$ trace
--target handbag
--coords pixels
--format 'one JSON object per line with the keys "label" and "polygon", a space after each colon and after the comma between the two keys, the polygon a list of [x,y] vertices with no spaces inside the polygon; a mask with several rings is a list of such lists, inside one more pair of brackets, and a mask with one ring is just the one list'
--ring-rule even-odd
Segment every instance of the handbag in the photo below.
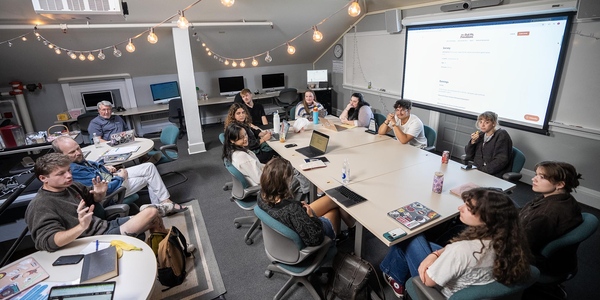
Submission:
{"label": "handbag", "polygon": [[330,278],[329,293],[329,299],[333,299],[336,297],[343,300],[347,300],[370,299],[370,293],[372,289],[369,284],[369,280],[374,276],[377,281],[382,297],[380,298],[385,299],[385,295],[379,279],[373,266],[368,262],[352,254],[342,252],[338,252],[335,257],[333,262],[334,276]]}

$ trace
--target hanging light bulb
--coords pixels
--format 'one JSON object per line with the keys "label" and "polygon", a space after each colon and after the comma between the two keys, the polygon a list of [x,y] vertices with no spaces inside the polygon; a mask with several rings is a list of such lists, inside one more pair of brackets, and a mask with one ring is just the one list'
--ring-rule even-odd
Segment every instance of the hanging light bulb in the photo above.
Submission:
{"label": "hanging light bulb", "polygon": [[41,37],[39,36],[37,36],[37,40],[40,41],[41,41]]}
{"label": "hanging light bulb", "polygon": [[130,37],[129,42],[126,46],[126,51],[130,52],[131,53],[135,51],[135,47],[133,43],[132,44],[132,40]]}
{"label": "hanging light bulb", "polygon": [[156,44],[158,40],[158,38],[154,31],[154,28],[150,28],[150,32],[147,37],[147,41],[152,44]]}
{"label": "hanging light bulb", "polygon": [[205,47],[207,45],[204,43],[202,43],[202,46]]}
{"label": "hanging light bulb", "polygon": [[207,51],[211,50],[207,47],[204,49]]}
{"label": "hanging light bulb", "polygon": [[100,50],[97,56],[99,60],[104,60],[105,58],[105,53],[104,55],[103,50]]}
{"label": "hanging light bulb", "polygon": [[39,31],[38,33],[35,29],[34,32],[34,33],[36,37],[40,37]]}
{"label": "hanging light bulb", "polygon": [[67,54],[71,59],[75,59],[76,57],[74,53],[72,51],[68,51]]}
{"label": "hanging light bulb", "polygon": [[207,53],[208,56],[211,56],[212,54],[211,50],[210,52],[209,50]]}
{"label": "hanging light bulb", "polygon": [[58,48],[54,48],[56,49],[54,50],[56,54],[61,54],[61,52],[62,52],[60,48],[56,47]]}
{"label": "hanging light bulb", "polygon": [[268,50],[267,53],[265,57],[265,62],[270,63],[272,61],[272,57],[270,55]]}
{"label": "hanging light bulb", "polygon": [[231,67],[237,67],[237,62],[234,60],[231,65],[233,66]]}
{"label": "hanging light bulb", "polygon": [[26,36],[23,36],[22,39],[22,41],[27,41],[27,40]]}
{"label": "hanging light bulb", "polygon": [[84,61],[86,58],[86,56],[82,53],[80,53],[78,57],[81,61]]}
{"label": "hanging light bulb", "polygon": [[116,48],[116,46],[113,46],[113,55],[116,57],[121,57],[122,53],[121,51]]}
{"label": "hanging light bulb", "polygon": [[252,65],[253,66],[255,67],[258,66],[258,62],[253,56]]}
{"label": "hanging light bulb", "polygon": [[240,63],[240,67],[242,67],[242,68],[246,66],[245,62],[243,59]]}
{"label": "hanging light bulb", "polygon": [[48,48],[53,49],[55,46],[52,44],[48,44]]}
{"label": "hanging light bulb", "polygon": [[313,36],[313,40],[316,42],[320,42],[323,38],[323,34],[319,31],[318,30],[316,26],[313,27],[314,31]]}
{"label": "hanging light bulb", "polygon": [[12,42],[9,41],[8,44],[9,47],[12,47]]}
{"label": "hanging light bulb", "polygon": [[225,65],[229,65],[229,61],[226,59],[224,63]]}
{"label": "hanging light bulb", "polygon": [[288,43],[287,44],[287,52],[291,55],[293,55],[294,54],[296,50],[295,47]]}
{"label": "hanging light bulb", "polygon": [[360,16],[361,10],[359,3],[358,5],[358,0],[354,0],[352,4],[348,7],[348,14],[352,17],[357,17],[359,14]]}
{"label": "hanging light bulb", "polygon": [[235,0],[221,0],[221,2],[224,6],[229,7],[230,7],[234,4]]}
{"label": "hanging light bulb", "polygon": [[180,11],[178,12],[180,16],[177,22],[177,26],[182,29],[184,29],[188,28],[189,24],[188,20],[185,18],[184,13],[183,11]]}
{"label": "hanging light bulb", "polygon": [[89,61],[93,61],[95,60],[95,56],[90,52],[89,54],[88,52],[87,58]]}
{"label": "hanging light bulb", "polygon": [[48,41],[45,40],[44,39],[43,44],[47,46],[48,45]]}

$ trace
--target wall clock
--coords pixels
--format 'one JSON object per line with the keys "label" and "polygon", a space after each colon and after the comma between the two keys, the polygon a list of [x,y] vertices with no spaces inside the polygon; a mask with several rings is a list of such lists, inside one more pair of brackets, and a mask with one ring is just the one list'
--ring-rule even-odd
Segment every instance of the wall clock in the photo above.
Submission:
{"label": "wall clock", "polygon": [[334,56],[339,59],[340,58],[342,57],[343,53],[343,48],[341,44],[336,44],[334,47],[333,52]]}

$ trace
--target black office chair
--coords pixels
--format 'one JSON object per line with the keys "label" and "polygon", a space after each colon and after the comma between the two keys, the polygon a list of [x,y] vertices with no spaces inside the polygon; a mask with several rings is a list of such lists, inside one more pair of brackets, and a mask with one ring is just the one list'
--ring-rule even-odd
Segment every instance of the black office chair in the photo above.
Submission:
{"label": "black office chair", "polygon": [[[77,122],[81,132],[82,136],[86,136],[88,139],[89,144],[93,144],[92,139],[89,134],[88,129],[90,123],[94,118],[98,116],[98,112],[93,111],[95,112],[87,112],[78,116],[77,118]],[[84,138],[84,140],[84,145],[86,142]]]}
{"label": "black office chair", "polygon": [[282,90],[281,90],[279,94],[279,96],[274,98],[277,105],[283,107],[284,112],[283,116],[288,116],[290,110],[295,108],[296,104],[299,102],[299,98],[298,94],[297,89],[293,88],[286,88]]}
{"label": "black office chair", "polygon": [[169,111],[168,120],[178,126],[179,130],[180,130],[178,138],[181,139],[186,133],[185,122],[185,118],[183,108],[182,99],[174,99],[169,101]]}
{"label": "black office chair", "polygon": [[[502,176],[503,179],[508,181],[515,182],[519,181],[522,177],[521,171],[524,165],[526,158],[522,151],[513,146],[511,154],[511,168],[510,172],[504,173]],[[474,163],[471,161],[466,161],[466,154],[461,155],[461,160],[463,164],[467,165],[467,164],[471,165]]]}
{"label": "black office chair", "polygon": [[244,102],[242,98],[240,93],[237,93],[234,97],[234,103],[242,103]]}

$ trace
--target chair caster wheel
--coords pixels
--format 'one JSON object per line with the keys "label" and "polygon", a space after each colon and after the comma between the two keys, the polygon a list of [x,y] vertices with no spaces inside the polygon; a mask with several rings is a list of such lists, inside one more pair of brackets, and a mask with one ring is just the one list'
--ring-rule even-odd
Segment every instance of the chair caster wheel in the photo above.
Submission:
{"label": "chair caster wheel", "polygon": [[228,189],[228,187],[227,186],[223,186],[222,190],[223,189],[225,191],[229,190]]}
{"label": "chair caster wheel", "polygon": [[241,226],[242,225],[238,222],[235,222],[234,225],[236,229],[239,229]]}
{"label": "chair caster wheel", "polygon": [[273,272],[269,270],[266,270],[264,274],[266,278],[271,278],[273,276]]}
{"label": "chair caster wheel", "polygon": [[253,243],[253,239],[249,238],[245,240],[245,243],[248,245],[252,245]]}

